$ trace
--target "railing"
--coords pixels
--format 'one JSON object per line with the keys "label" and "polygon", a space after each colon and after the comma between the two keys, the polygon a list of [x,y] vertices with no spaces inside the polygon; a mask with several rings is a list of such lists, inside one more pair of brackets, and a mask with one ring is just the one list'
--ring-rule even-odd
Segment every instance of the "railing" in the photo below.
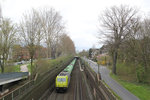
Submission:
{"label": "railing", "polygon": [[[66,62],[64,62],[56,66],[55,66],[43,74],[37,76],[37,74],[34,79],[19,87],[13,90],[6,94],[1,97],[0,96],[0,100],[16,100],[20,99],[26,95],[27,94],[28,94],[33,95],[31,94],[34,93],[37,94],[35,95],[33,94],[35,96],[33,97],[37,97],[37,95],[38,95],[42,95],[43,91],[47,91],[43,89],[48,89],[50,84],[51,83],[54,81],[53,78],[51,82],[50,83],[50,77],[54,77],[54,80],[55,78],[54,76],[56,75],[52,75],[52,74],[51,70],[52,72],[55,68],[56,70],[55,71],[59,70],[58,72],[60,71],[62,70],[63,67],[61,67],[61,69],[58,69],[57,68],[58,66],[65,66],[73,59],[71,59]],[[30,96],[28,95],[29,97],[27,98],[30,98]]]}
{"label": "railing", "polygon": [[30,81],[23,85],[19,87],[4,95],[0,98],[0,100],[17,100],[14,98],[16,98],[20,95],[24,93],[31,87],[34,85],[34,81],[32,81],[34,80]]}

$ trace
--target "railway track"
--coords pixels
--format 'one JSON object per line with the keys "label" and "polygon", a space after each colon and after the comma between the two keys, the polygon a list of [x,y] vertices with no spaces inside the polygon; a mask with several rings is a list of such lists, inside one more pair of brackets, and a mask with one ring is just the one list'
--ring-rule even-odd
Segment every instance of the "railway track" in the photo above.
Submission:
{"label": "railway track", "polygon": [[83,81],[84,83],[83,79],[84,80],[82,76],[82,70],[81,72],[79,64],[78,62],[80,61],[78,60],[75,65],[71,76],[72,76],[71,78],[69,87],[67,91],[63,93],[59,92],[61,93],[56,93],[55,89],[53,92],[52,92],[47,100],[89,100],[87,96],[85,95],[87,94],[82,92],[88,92],[84,89],[86,89],[83,84],[84,84]]}
{"label": "railway track", "polygon": [[82,88],[83,90],[82,85],[82,73],[81,75],[82,71],[81,73],[81,67],[79,61],[80,63],[79,59],[77,63],[78,63],[78,66],[75,67],[77,67],[77,71],[75,77],[76,75],[76,79],[74,80],[77,80],[75,84],[75,89],[74,96],[74,100],[83,100],[83,97]]}
{"label": "railway track", "polygon": [[111,99],[105,92],[101,86],[99,86],[99,85],[96,78],[96,74],[92,73],[92,71],[86,66],[81,66],[80,61],[81,60],[77,60],[77,61],[72,72],[71,78],[70,82],[69,87],[66,92],[60,93],[56,93],[55,89],[50,95],[49,93],[49,98],[46,100],[117,100],[115,99]]}
{"label": "railway track", "polygon": [[80,99],[78,100],[83,100],[83,96],[82,89],[82,83],[80,81],[79,88],[79,95]]}
{"label": "railway track", "polygon": [[76,100],[77,98],[76,93],[77,95],[77,85],[75,85],[74,94],[74,99],[72,100]]}

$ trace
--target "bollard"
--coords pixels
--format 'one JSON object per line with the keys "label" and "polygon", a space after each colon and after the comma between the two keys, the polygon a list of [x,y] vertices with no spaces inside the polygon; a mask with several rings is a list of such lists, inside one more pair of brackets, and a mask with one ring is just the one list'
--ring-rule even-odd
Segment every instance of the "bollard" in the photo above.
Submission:
{"label": "bollard", "polygon": [[94,93],[94,100],[96,100],[96,92],[95,88],[93,89]]}

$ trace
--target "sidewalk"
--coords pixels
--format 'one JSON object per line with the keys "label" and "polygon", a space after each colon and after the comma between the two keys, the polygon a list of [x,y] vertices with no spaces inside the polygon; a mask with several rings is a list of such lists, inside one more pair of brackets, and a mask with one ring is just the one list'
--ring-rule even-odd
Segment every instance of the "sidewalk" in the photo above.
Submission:
{"label": "sidewalk", "polygon": [[22,65],[20,66],[21,70],[19,71],[24,72],[28,72],[28,70],[27,65],[29,64],[24,64],[26,65]]}

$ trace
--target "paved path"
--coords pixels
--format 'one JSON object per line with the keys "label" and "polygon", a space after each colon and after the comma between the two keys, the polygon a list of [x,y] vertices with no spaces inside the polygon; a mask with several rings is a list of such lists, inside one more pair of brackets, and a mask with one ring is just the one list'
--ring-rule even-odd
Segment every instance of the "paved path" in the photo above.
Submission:
{"label": "paved path", "polygon": [[[103,81],[104,79],[105,83],[107,83],[116,94],[122,98],[122,100],[141,100],[138,98],[126,89],[119,84],[119,83],[112,79],[109,75],[110,71],[107,67],[101,66],[100,67],[100,71],[102,79]],[[94,62],[85,58],[84,58],[90,65],[95,72],[98,72],[98,68],[97,63]]]}
{"label": "paved path", "polygon": [[23,65],[20,66],[21,70],[19,71],[24,72],[28,72],[27,64]]}

